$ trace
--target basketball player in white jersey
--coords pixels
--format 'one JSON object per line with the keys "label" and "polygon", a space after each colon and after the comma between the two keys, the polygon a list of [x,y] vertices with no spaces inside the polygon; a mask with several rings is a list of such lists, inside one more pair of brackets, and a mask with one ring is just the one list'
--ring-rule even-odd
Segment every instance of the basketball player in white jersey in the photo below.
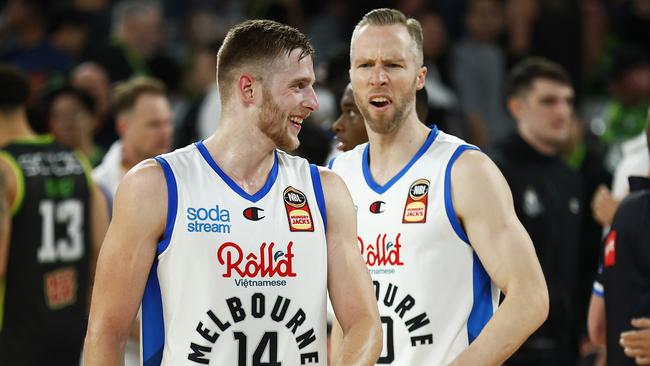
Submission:
{"label": "basketball player in white jersey", "polygon": [[[546,318],[548,311],[548,295],[544,279],[530,239],[515,214],[509,189],[498,169],[483,153],[455,137],[421,123],[416,116],[415,93],[424,86],[426,70],[422,65],[422,32],[419,23],[396,10],[378,9],[366,14],[354,30],[351,42],[351,83],[355,101],[365,121],[370,142],[340,155],[329,166],[343,178],[352,194],[358,217],[359,248],[372,276],[384,331],[384,347],[378,364],[410,365],[501,365]],[[499,289],[505,293],[505,300],[498,309]]]}
{"label": "basketball player in white jersey", "polygon": [[142,355],[144,365],[326,365],[326,299],[327,289],[344,331],[343,347],[335,362],[339,365],[373,365],[381,349],[381,327],[370,278],[356,247],[356,218],[348,191],[339,176],[310,165],[277,149],[296,149],[302,121],[318,107],[313,85],[312,49],[304,35],[293,28],[270,21],[258,20],[241,23],[229,32],[218,54],[218,83],[223,107],[218,130],[208,139],[140,164],[128,173],[117,190],[113,217],[100,259],[86,340],[86,365],[119,364],[130,325],[142,300]]}

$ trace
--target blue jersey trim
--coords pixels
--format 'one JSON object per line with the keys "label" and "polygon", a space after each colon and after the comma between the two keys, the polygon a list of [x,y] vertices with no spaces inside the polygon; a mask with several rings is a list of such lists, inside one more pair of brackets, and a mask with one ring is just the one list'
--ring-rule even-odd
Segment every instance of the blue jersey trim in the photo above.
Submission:
{"label": "blue jersey trim", "polygon": [[327,221],[325,200],[320,177],[319,171],[317,166],[313,164],[310,164],[310,170],[313,188],[315,193],[318,206],[323,222],[324,228],[325,233],[327,229]]}
{"label": "blue jersey trim", "polygon": [[473,256],[473,305],[469,316],[467,325],[468,339],[470,343],[478,336],[484,327],[492,317],[493,313],[492,294],[491,281],[480,260],[474,251]]}
{"label": "blue jersey trim", "polygon": [[201,140],[195,144],[199,151],[206,161],[221,178],[232,190],[243,198],[254,203],[258,201],[262,198],[269,192],[276,180],[278,173],[278,160],[277,149],[274,153],[274,163],[270,173],[265,184],[259,191],[252,195],[251,195],[238,186],[216,163]]}
{"label": "blue jersey trim", "polygon": [[471,145],[460,145],[452,155],[445,169],[444,186],[444,198],[446,214],[453,229],[459,238],[469,245],[469,240],[459,221],[454,208],[451,193],[451,170],[455,161],[465,150],[480,150],[476,147]]}
{"label": "blue jersey trim", "polygon": [[439,133],[438,128],[434,125],[424,143],[407,164],[392,178],[384,185],[382,186],[375,182],[370,170],[369,161],[370,163],[369,150],[369,144],[364,148],[362,160],[362,169],[365,180],[369,188],[381,195],[394,185],[427,150],[435,140]]}
{"label": "blue jersey trim", "polygon": [[163,157],[155,157],[155,159],[162,167],[167,185],[168,199],[168,206],[165,230],[162,239],[158,245],[157,250],[158,255],[162,254],[167,248],[169,245],[174,228],[178,205],[178,196],[177,185],[174,174],[168,162]]}
{"label": "blue jersey trim", "polygon": [[328,169],[330,169],[331,170],[333,166],[334,162],[336,158],[335,156],[334,158],[330,159],[329,163],[328,164]]}
{"label": "blue jersey trim", "polygon": [[142,339],[142,355],[143,365],[148,366],[157,366],[161,364],[165,340],[163,311],[161,291],[157,273],[158,259],[156,258],[153,264],[148,277],[142,301],[141,329]]}

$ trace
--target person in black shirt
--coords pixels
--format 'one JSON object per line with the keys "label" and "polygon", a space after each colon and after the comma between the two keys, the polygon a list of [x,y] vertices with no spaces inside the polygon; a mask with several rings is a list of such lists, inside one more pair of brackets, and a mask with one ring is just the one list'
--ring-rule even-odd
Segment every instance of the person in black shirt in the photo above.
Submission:
{"label": "person in black shirt", "polygon": [[581,177],[566,165],[559,156],[560,147],[568,140],[573,109],[572,105],[574,94],[569,78],[560,65],[540,58],[530,58],[515,66],[509,76],[507,87],[508,107],[517,123],[517,132],[495,145],[493,158],[505,177],[512,191],[516,213],[531,237],[546,279],[549,292],[550,308],[548,319],[507,362],[507,366],[520,365],[573,365],[577,362],[578,344],[578,332],[575,319],[577,302],[576,296],[579,261],[579,246],[581,217]]}
{"label": "person in black shirt", "polygon": [[57,144],[48,136],[36,136],[29,126],[24,107],[30,93],[26,77],[16,69],[0,65],[0,282],[5,286],[0,293],[0,318],[2,322],[0,329],[0,365],[38,365],[77,366],[85,334],[89,291],[96,256],[107,225],[107,207],[102,195],[89,178],[89,166],[81,154],[77,154]]}
{"label": "person in black shirt", "polygon": [[[629,177],[630,193],[621,203],[616,213],[610,230],[603,243],[601,257],[601,269],[594,287],[589,314],[589,326],[590,336],[595,343],[606,344],[607,365],[650,365],[650,179],[646,177]],[[647,141],[650,142],[650,128],[646,128]],[[650,120],[650,109],[648,119]]]}

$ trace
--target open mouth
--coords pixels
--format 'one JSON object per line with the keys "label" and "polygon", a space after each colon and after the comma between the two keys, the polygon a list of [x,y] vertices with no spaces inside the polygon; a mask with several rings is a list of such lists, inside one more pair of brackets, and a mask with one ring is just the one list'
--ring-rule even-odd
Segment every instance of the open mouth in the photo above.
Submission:
{"label": "open mouth", "polygon": [[304,120],[304,118],[300,116],[290,116],[289,119],[290,121],[295,127],[300,128]]}
{"label": "open mouth", "polygon": [[378,108],[382,108],[387,106],[393,102],[388,98],[383,96],[376,96],[370,98],[370,104]]}

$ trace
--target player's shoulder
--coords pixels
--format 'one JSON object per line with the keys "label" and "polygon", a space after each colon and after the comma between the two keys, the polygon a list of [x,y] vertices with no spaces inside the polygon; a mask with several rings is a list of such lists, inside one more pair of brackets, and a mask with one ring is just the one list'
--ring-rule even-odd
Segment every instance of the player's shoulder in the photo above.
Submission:
{"label": "player's shoulder", "polygon": [[337,171],[351,165],[357,166],[356,163],[362,160],[365,151],[368,145],[367,141],[366,143],[360,144],[351,150],[342,153],[332,158],[328,163],[328,168]]}
{"label": "player's shoulder", "polygon": [[176,149],[175,150],[158,156],[153,159],[159,161],[161,159],[170,162],[176,162],[174,161],[182,162],[189,159],[194,159],[200,154],[202,154],[198,143],[193,143],[184,147]]}

